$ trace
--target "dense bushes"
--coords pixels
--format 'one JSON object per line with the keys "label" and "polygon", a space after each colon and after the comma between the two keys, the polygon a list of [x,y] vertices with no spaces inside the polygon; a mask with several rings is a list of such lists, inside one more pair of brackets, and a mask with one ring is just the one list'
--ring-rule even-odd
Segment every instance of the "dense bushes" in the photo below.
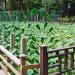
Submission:
{"label": "dense bushes", "polygon": [[[10,49],[10,45],[8,39],[9,41],[9,37],[8,37],[11,32],[14,32],[15,34],[15,47],[13,52],[17,57],[20,53],[20,48],[19,50],[20,43],[20,39],[22,35],[27,36],[28,38],[27,50],[26,53],[29,58],[30,58],[29,62],[27,62],[28,64],[33,63],[31,64],[35,63],[39,63],[39,45],[43,44],[47,44],[48,45],[50,49],[55,48],[59,48],[67,46],[75,45],[75,31],[74,27],[75,29],[75,24],[73,25],[68,25],[70,24],[66,25],[62,25],[64,24],[60,25],[59,23],[45,23],[35,22],[37,23],[33,22],[34,23],[30,22],[25,22],[27,23],[21,22],[22,23],[18,22],[4,22],[6,23],[2,22],[4,23],[0,23],[0,33],[2,33],[4,30],[5,32],[5,37],[6,35],[5,42],[6,40],[6,45],[5,45],[8,50]],[[29,73],[33,73],[33,72],[34,71],[30,70],[28,71],[29,75],[32,75]],[[1,38],[0,36],[0,43],[3,41],[1,41],[2,39],[2,34],[1,34],[0,34]],[[48,62],[52,63],[51,64],[55,62],[55,60],[52,60]],[[38,73],[37,72],[37,70],[35,69],[34,73]]]}

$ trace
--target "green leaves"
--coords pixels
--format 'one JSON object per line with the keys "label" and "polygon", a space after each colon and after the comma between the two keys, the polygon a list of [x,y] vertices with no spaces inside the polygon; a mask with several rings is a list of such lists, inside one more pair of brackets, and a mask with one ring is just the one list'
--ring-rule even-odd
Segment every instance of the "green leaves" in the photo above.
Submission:
{"label": "green leaves", "polygon": [[54,29],[52,28],[50,28],[49,31],[50,32]]}
{"label": "green leaves", "polygon": [[41,37],[41,42],[43,45],[44,41],[44,37]]}
{"label": "green leaves", "polygon": [[33,70],[28,70],[27,73],[27,75],[32,75],[33,74]]}
{"label": "green leaves", "polygon": [[36,37],[34,36],[32,36],[31,39],[36,42]]}
{"label": "green leaves", "polygon": [[49,61],[50,64],[55,64],[56,62],[56,60],[54,59],[52,59],[50,60]]}
{"label": "green leaves", "polygon": [[33,8],[31,11],[32,16],[35,16],[37,13],[37,9]]}
{"label": "green leaves", "polygon": [[44,25],[44,30],[47,26],[47,21]]}
{"label": "green leaves", "polygon": [[24,29],[25,30],[23,26],[21,29],[22,33],[24,33]]}
{"label": "green leaves", "polygon": [[54,37],[51,37],[49,42],[52,42],[54,39]]}
{"label": "green leaves", "polygon": [[36,27],[39,31],[41,29],[40,26],[40,25],[37,24]]}
{"label": "green leaves", "polygon": [[28,24],[28,29],[31,25],[32,24]]}
{"label": "green leaves", "polygon": [[[39,53],[40,55],[39,50],[39,45],[42,44],[48,44],[50,48],[54,48],[66,46],[73,45],[75,44],[75,25],[65,25],[67,26],[62,25],[58,25],[58,23],[52,23],[48,24],[47,22],[43,23],[38,23],[34,22],[30,23],[31,22],[24,23],[20,23],[20,22],[18,23],[10,24],[10,23],[3,25],[5,23],[1,24],[0,25],[0,36],[2,36],[2,30],[4,27],[6,32],[5,35],[5,40],[6,44],[5,44],[7,49],[10,50],[9,38],[9,34],[13,31],[15,34],[15,47],[13,51],[13,54],[17,56],[19,56],[20,50],[20,46],[19,48],[20,44],[20,39],[22,34],[26,36],[28,36],[28,40],[26,53],[27,57],[29,57],[30,60],[28,62],[31,64],[35,63],[39,63]],[[39,74],[35,71],[31,70],[27,72],[27,75],[34,75]],[[57,59],[51,59],[53,60],[49,60],[49,61],[51,64],[55,64],[56,60]],[[19,25],[23,25],[21,26],[19,28]],[[2,40],[2,38],[0,38],[0,40]],[[0,41],[1,44],[2,41]],[[11,25],[13,26],[10,26]],[[53,54],[52,55],[53,57]]]}
{"label": "green leaves", "polygon": [[18,50],[14,49],[13,52],[14,55],[16,56],[20,55],[19,54]]}

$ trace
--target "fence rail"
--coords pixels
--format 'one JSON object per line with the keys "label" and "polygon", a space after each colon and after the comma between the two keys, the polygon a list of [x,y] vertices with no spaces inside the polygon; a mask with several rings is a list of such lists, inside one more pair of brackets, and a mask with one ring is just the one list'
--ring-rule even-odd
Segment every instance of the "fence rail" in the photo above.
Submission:
{"label": "fence rail", "polygon": [[[22,54],[20,54],[18,59],[15,55],[13,55],[12,51],[14,47],[15,41],[15,37],[13,33],[10,35],[10,49],[11,47],[10,51],[5,48],[4,46],[4,43],[3,44],[2,42],[3,45],[0,45],[0,63],[1,69],[3,69],[6,73],[7,75],[11,75],[11,71],[12,72],[16,75],[26,75],[26,71],[29,69],[38,68],[40,68],[40,64],[33,64],[29,65],[25,64],[26,62],[29,58],[27,58],[27,56],[25,54],[26,49],[27,39],[26,37],[21,37],[21,52],[20,53]],[[20,67],[20,71],[16,70],[16,67],[15,69],[16,66],[19,67]],[[14,65],[10,62],[13,62],[15,65],[14,67]],[[4,35],[3,36],[3,42],[4,42]],[[4,61],[5,65],[3,63]]]}
{"label": "fence rail", "polygon": [[[71,71],[75,69],[74,61],[75,61],[75,59],[74,59],[74,54],[75,54],[75,46],[70,46],[71,47],[61,48],[61,49],[53,49],[53,50],[49,50],[49,51],[47,51],[47,47],[46,47],[46,50],[44,50],[45,48],[43,47],[44,49],[43,50],[41,50],[44,54],[43,54],[43,57],[42,57],[45,65],[41,65],[44,66],[46,70],[45,71],[43,70],[45,73],[41,75],[43,75],[45,74],[48,75],[48,70],[53,68],[53,69],[56,68],[56,73],[54,72],[54,74],[49,73],[52,75],[60,75],[64,73],[68,73],[69,71]],[[52,59],[56,59],[56,60],[54,64],[52,64],[48,61]],[[52,54],[54,54],[53,56]],[[45,59],[46,56],[46,59]],[[46,53],[46,54],[45,53]],[[45,63],[46,63],[46,64]],[[46,67],[45,66],[46,66]],[[57,68],[56,68],[57,67]]]}

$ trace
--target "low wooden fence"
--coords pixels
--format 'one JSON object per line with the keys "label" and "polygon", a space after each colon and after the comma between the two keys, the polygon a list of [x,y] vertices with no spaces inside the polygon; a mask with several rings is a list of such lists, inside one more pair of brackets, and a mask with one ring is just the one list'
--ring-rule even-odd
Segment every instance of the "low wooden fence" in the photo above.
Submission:
{"label": "low wooden fence", "polygon": [[[0,69],[3,69],[6,73],[7,75],[11,75],[11,71],[12,72],[16,75],[26,75],[26,71],[29,69],[38,68],[40,67],[40,64],[34,64],[28,65],[27,66],[26,61],[28,61],[28,59],[26,55],[25,54],[26,46],[27,42],[27,38],[26,37],[22,37],[21,40],[21,55],[20,53],[19,58],[14,55],[13,55],[12,51],[14,47],[15,38],[13,32],[10,36],[10,49],[11,47],[10,51],[5,48],[4,45],[4,38],[3,39],[3,45],[0,45]],[[21,68],[20,69],[19,71],[17,70],[16,70],[16,66]],[[14,67],[12,63],[16,64],[15,65]],[[3,33],[3,38],[4,36],[4,35]]]}
{"label": "low wooden fence", "polygon": [[[54,69],[56,66],[58,69],[56,69],[56,73],[54,72],[54,74],[51,74],[51,75],[60,75],[65,73],[67,73],[67,75],[69,75],[68,72],[70,73],[70,72],[72,72],[72,70],[74,70],[75,69],[74,63],[75,59],[74,59],[74,54],[75,54],[75,46],[71,46],[66,48],[61,48],[61,49],[53,49],[53,50],[49,50],[49,51],[47,51],[47,47],[43,47],[41,51],[42,51],[43,55],[41,55],[42,57],[41,60],[43,59],[43,61],[41,61],[41,65],[43,63],[43,65],[42,66],[44,66],[42,71],[43,71],[43,75],[45,74],[45,75],[48,75],[48,69],[50,69],[53,68]],[[57,58],[55,63],[52,65],[47,61],[54,58]],[[72,75],[72,73],[70,75]],[[44,57],[46,57],[44,58]],[[44,73],[44,72],[46,72]],[[53,54],[53,55],[52,54]],[[52,55],[52,56],[51,56]],[[43,62],[44,62],[44,63]],[[46,64],[45,63],[46,63]],[[44,65],[45,64],[45,65]]]}
{"label": "low wooden fence", "polygon": [[[19,57],[19,58],[12,54],[14,53],[10,52],[13,50],[14,44],[14,38],[15,40],[14,34],[11,34],[10,37],[10,45],[11,51],[8,51],[4,46],[0,45],[0,67],[1,67],[0,69],[3,69],[6,73],[7,75],[11,75],[11,71],[12,72],[16,75],[27,75],[26,73],[28,69],[40,68],[40,74],[38,75],[59,75],[63,74],[67,72],[67,73],[72,70],[75,69],[74,63],[75,59],[74,58],[75,50],[75,46],[73,46],[65,48],[58,49],[48,50],[48,46],[44,45],[41,45],[40,48],[40,63],[36,64],[27,65],[26,62],[27,60],[28,62],[28,59],[26,55],[25,54],[26,46],[27,42],[27,38],[26,37],[22,37],[21,40],[21,53]],[[52,63],[48,61],[55,58],[56,59],[55,63],[51,64]],[[55,73],[50,73],[49,70],[50,69],[54,68],[53,69],[55,68],[55,71],[52,71]],[[21,67],[20,68],[19,72],[18,70],[16,70],[15,66]],[[12,66],[12,62],[16,65],[14,66],[13,64]]]}

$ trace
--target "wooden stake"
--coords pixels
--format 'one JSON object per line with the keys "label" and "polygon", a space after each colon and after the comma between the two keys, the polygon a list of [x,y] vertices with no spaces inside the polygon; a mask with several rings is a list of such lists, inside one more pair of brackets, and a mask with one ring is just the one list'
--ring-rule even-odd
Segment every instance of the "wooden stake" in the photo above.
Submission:
{"label": "wooden stake", "polygon": [[27,48],[27,38],[23,36],[21,38],[21,54],[25,54],[25,52]]}
{"label": "wooden stake", "polygon": [[2,37],[2,44],[5,45],[5,32],[3,30]]}
{"label": "wooden stake", "polygon": [[27,38],[23,36],[21,38],[21,50],[20,61],[21,65],[20,63],[21,70],[19,71],[21,71],[21,75],[26,75],[26,71],[24,67],[26,63],[26,57],[25,52],[27,48]]}
{"label": "wooden stake", "polygon": [[10,47],[12,51],[15,45],[15,37],[14,33],[11,33],[10,36]]}

